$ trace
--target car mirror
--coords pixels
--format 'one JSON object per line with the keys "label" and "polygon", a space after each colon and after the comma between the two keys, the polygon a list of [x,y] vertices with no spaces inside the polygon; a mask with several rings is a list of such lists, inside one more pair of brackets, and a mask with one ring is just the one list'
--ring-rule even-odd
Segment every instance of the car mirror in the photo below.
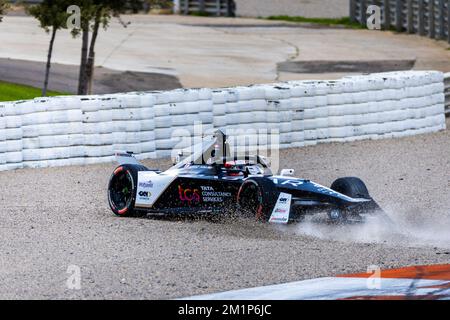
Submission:
{"label": "car mirror", "polygon": [[291,177],[294,176],[295,170],[293,169],[282,169],[281,172],[281,174],[279,175],[283,176],[287,176]]}
{"label": "car mirror", "polygon": [[183,151],[179,151],[177,155],[173,161],[174,165],[175,165],[181,162],[183,158]]}

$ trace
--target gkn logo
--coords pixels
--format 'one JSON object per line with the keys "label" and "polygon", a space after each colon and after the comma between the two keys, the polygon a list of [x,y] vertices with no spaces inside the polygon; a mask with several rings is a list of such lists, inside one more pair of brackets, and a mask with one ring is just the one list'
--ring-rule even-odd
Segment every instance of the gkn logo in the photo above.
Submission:
{"label": "gkn logo", "polygon": [[149,198],[151,195],[151,193],[146,191],[141,191],[140,193],[139,191],[139,196],[143,198]]}

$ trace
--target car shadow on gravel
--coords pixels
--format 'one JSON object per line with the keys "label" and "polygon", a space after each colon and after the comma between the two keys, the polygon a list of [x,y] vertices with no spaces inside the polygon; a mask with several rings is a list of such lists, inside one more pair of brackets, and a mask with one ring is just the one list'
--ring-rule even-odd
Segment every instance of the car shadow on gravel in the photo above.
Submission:
{"label": "car shadow on gravel", "polygon": [[196,215],[169,215],[149,214],[139,218],[151,221],[157,221],[171,223],[184,223],[188,226],[198,226],[198,230],[201,232],[214,234],[216,236],[224,235],[225,236],[231,236],[237,238],[268,240],[279,240],[291,238],[296,235],[290,235],[279,230],[278,227],[268,223],[264,223],[248,217],[240,216],[236,214],[226,214],[214,215],[210,214]]}

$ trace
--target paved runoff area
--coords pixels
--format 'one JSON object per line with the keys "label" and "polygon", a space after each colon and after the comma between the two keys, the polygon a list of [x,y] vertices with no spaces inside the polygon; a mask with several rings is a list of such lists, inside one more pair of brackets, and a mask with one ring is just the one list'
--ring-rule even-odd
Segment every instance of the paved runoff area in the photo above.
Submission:
{"label": "paved runoff area", "polygon": [[[137,91],[147,82],[149,90],[158,88],[158,81],[151,75],[161,74],[178,78],[183,87],[221,87],[289,80],[316,79],[335,79],[349,74],[347,69],[328,70],[328,65],[363,65],[368,62],[378,62],[375,67],[369,68],[370,72],[390,70],[396,62],[409,68],[420,69],[450,71],[450,53],[448,43],[414,35],[365,30],[352,30],[340,28],[326,28],[315,25],[287,23],[260,19],[192,17],[186,16],[157,16],[137,15],[123,17],[123,21],[131,23],[125,28],[115,18],[107,31],[101,30],[96,48],[96,66],[112,71],[150,73],[149,77],[125,74],[127,80],[122,89],[117,82],[113,87],[116,91],[134,90],[129,85],[135,82]],[[5,16],[0,29],[0,58],[13,60],[9,64],[2,61],[0,65],[0,80],[28,83],[29,79],[44,79],[44,71],[42,62],[46,62],[49,37],[38,25],[37,20],[24,16]],[[73,74],[71,67],[79,64],[81,43],[79,38],[73,39],[66,29],[57,32],[53,57],[53,62],[58,63],[50,80],[51,89],[59,82],[65,65],[69,76]],[[17,60],[41,62],[29,70],[35,70],[19,80],[21,62]],[[103,92],[104,79],[100,77],[94,84],[94,92]],[[357,74],[368,70],[355,68]],[[77,88],[65,88],[68,93]]]}
{"label": "paved runoff area", "polygon": [[[298,149],[280,151],[281,166],[295,169],[297,176],[311,179],[328,186],[340,176],[358,176],[367,182],[370,191],[395,223],[389,224],[374,219],[363,225],[336,226],[327,224],[320,216],[286,226],[263,224],[241,219],[210,219],[118,218],[113,215],[107,205],[107,183],[115,164],[23,170],[0,173],[1,195],[0,241],[2,249],[0,265],[0,298],[81,298],[85,299],[108,298],[157,299],[180,298],[233,290],[272,285],[350,273],[365,273],[370,266],[376,266],[383,270],[415,265],[446,264],[450,263],[450,179],[447,174],[450,170],[450,130],[439,133],[392,140],[368,141],[340,144],[326,144]],[[169,160],[145,161],[148,166],[166,168],[171,164]]]}

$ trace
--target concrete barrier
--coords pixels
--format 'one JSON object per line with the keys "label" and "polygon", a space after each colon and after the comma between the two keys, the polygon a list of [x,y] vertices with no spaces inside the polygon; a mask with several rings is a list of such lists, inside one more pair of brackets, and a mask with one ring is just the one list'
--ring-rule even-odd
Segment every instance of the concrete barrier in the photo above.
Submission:
{"label": "concrete barrier", "polygon": [[[299,147],[327,142],[338,142],[399,137],[436,131],[445,129],[445,93],[448,100],[448,73],[444,84],[444,75],[440,72],[410,71],[347,77],[332,81],[295,81],[273,84],[217,89],[181,89],[170,91],[117,94],[98,96],[69,96],[0,103],[0,170],[68,165],[79,165],[112,161],[115,150],[133,151],[138,159],[167,157],[192,144],[192,137],[221,128],[229,135],[232,148],[238,150],[244,147],[253,152],[257,145],[263,148],[270,142],[261,139],[261,133],[276,131],[280,148]],[[202,123],[202,129],[199,133],[194,128],[197,123]]]}

